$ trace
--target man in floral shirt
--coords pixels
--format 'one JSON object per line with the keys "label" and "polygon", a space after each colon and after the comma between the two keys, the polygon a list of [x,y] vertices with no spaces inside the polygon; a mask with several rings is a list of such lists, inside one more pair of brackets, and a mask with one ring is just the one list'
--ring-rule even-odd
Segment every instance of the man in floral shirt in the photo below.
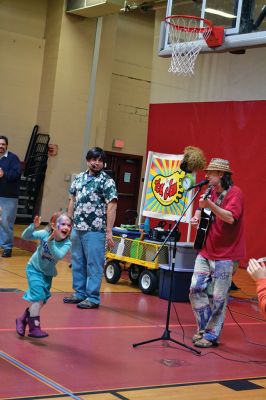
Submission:
{"label": "man in floral shirt", "polygon": [[64,303],[77,304],[77,308],[89,309],[98,308],[100,303],[100,288],[102,279],[105,256],[105,243],[107,242],[108,247],[113,247],[112,229],[115,221],[117,204],[117,192],[114,180],[107,175],[103,170],[105,158],[105,153],[101,148],[95,147],[88,151],[86,158],[87,162],[88,170],[77,175],[70,188],[70,198],[68,210],[69,216],[73,217],[74,223],[74,228],[71,235],[72,245],[72,274],[74,294],[63,299]]}

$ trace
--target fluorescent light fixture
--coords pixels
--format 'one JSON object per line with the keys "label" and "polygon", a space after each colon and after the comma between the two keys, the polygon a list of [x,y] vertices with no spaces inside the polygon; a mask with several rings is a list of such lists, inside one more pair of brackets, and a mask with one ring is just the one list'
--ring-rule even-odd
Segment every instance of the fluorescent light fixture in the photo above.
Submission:
{"label": "fluorescent light fixture", "polygon": [[218,10],[210,8],[206,8],[205,11],[206,12],[207,12],[211,14],[215,14],[226,18],[235,19],[236,17],[235,15],[231,14]]}

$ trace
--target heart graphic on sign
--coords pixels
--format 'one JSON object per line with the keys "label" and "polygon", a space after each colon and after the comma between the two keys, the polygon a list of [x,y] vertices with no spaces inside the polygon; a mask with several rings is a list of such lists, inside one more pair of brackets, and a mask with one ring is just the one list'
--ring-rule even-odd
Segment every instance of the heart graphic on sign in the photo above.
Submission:
{"label": "heart graphic on sign", "polygon": [[174,202],[178,202],[183,196],[184,190],[181,183],[184,176],[185,172],[180,170],[168,176],[158,175],[153,178],[151,185],[152,190],[155,197],[159,203],[165,206],[169,206]]}

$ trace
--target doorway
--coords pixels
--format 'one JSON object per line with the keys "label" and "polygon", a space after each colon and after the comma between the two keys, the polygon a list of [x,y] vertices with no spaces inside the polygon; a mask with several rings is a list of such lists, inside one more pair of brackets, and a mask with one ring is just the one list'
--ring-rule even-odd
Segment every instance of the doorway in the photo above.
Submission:
{"label": "doorway", "polygon": [[126,213],[127,210],[133,210],[137,211],[142,165],[143,157],[137,155],[123,154],[115,152],[110,152],[106,151],[106,169],[116,182],[118,194],[118,203],[117,214],[115,223],[116,227],[122,224],[134,224],[137,222],[130,212]]}

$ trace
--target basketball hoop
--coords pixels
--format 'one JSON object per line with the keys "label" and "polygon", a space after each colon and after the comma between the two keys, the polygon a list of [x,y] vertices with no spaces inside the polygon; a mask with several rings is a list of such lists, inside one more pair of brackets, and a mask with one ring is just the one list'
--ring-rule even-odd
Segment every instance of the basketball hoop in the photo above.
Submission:
{"label": "basketball hoop", "polygon": [[[169,26],[169,37],[172,48],[172,56],[169,71],[175,74],[180,75],[190,76],[194,74],[194,67],[196,59],[204,44],[205,40],[210,47],[218,46],[222,44],[223,37],[223,33],[222,31],[218,38],[215,34],[221,27],[214,27],[212,23],[206,19],[194,16],[178,15],[174,15],[165,17],[165,21]],[[208,44],[208,40],[211,36],[213,36],[210,42]]]}

